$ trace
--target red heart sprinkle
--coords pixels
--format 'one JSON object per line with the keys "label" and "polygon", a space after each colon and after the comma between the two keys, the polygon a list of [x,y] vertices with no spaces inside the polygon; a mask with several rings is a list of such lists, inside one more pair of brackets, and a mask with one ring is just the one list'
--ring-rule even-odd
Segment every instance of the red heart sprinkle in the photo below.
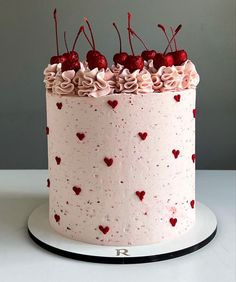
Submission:
{"label": "red heart sprinkle", "polygon": [[73,188],[72,188],[76,195],[79,195],[81,191],[81,188],[79,187],[74,186]]}
{"label": "red heart sprinkle", "polygon": [[173,156],[174,154],[175,159],[177,159],[179,154],[180,154],[180,151],[178,150],[173,149],[172,152]]}
{"label": "red heart sprinkle", "polygon": [[58,109],[61,109],[62,107],[62,103],[56,103]]}
{"label": "red heart sprinkle", "polygon": [[191,156],[193,163],[195,163],[196,158],[196,154],[192,154],[192,158]]}
{"label": "red heart sprinkle", "polygon": [[170,222],[173,227],[175,226],[177,222],[177,218],[170,218],[169,222]]}
{"label": "red heart sprinkle", "polygon": [[46,135],[49,135],[49,127],[46,127]]}
{"label": "red heart sprinkle", "polygon": [[77,133],[76,135],[81,142],[85,137],[85,134],[83,133]]}
{"label": "red heart sprinkle", "polygon": [[57,165],[60,165],[61,161],[61,158],[56,156],[55,158]]}
{"label": "red heart sprinkle", "polygon": [[191,200],[190,204],[192,209],[194,208],[195,202],[194,200]]}
{"label": "red heart sprinkle", "polygon": [[50,179],[47,179],[47,186],[49,189],[50,185]]}
{"label": "red heart sprinkle", "polygon": [[105,157],[104,160],[104,161],[107,165],[109,167],[113,164],[113,160],[114,159],[110,158]]}
{"label": "red heart sprinkle", "polygon": [[195,109],[193,109],[193,117],[196,118],[196,116],[197,110]]}
{"label": "red heart sprinkle", "polygon": [[175,95],[174,98],[176,101],[177,102],[179,102],[181,97],[181,95]]}
{"label": "red heart sprinkle", "polygon": [[142,201],[144,197],[145,193],[145,191],[136,191],[136,195],[139,197],[140,201]]}
{"label": "red heart sprinkle", "polygon": [[102,233],[103,231],[103,234],[107,234],[109,230],[109,227],[108,226],[104,227],[101,225],[99,225],[99,229]]}
{"label": "red heart sprinkle", "polygon": [[55,214],[54,217],[55,221],[58,222],[60,221],[60,216],[57,214]]}
{"label": "red heart sprinkle", "polygon": [[117,100],[113,100],[112,102],[112,100],[108,100],[107,102],[113,109],[118,105],[118,101]]}
{"label": "red heart sprinkle", "polygon": [[145,140],[148,134],[146,133],[148,132],[139,132],[138,134],[141,139],[144,140]]}

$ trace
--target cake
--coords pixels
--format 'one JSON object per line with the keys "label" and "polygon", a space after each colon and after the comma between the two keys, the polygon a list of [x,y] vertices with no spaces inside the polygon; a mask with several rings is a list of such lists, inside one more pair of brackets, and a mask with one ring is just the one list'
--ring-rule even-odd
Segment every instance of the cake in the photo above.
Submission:
{"label": "cake", "polygon": [[[105,56],[96,50],[93,35],[90,40],[82,25],[76,38],[72,51],[52,57],[44,72],[44,80],[46,88],[48,153],[49,176],[47,183],[49,190],[49,220],[53,229],[62,235],[81,242],[100,245],[129,246],[152,244],[175,239],[185,233],[195,224],[195,147],[196,87],[199,82],[199,77],[194,65],[187,57],[187,53],[183,50],[173,49],[176,44],[175,37],[181,28],[180,26],[175,29],[172,36],[164,53],[158,53],[153,50],[145,50],[141,56],[129,55],[121,50],[114,57],[114,63],[109,69]],[[76,41],[83,32],[92,46],[85,61],[81,62],[75,48]],[[131,40],[133,36],[139,37],[130,26],[131,14],[128,13],[128,32],[132,53],[133,49]],[[91,32],[91,27],[87,19],[84,20]],[[57,27],[56,11],[54,11],[54,18]],[[162,30],[166,33],[165,27],[158,25]],[[172,52],[166,53],[170,47]]]}

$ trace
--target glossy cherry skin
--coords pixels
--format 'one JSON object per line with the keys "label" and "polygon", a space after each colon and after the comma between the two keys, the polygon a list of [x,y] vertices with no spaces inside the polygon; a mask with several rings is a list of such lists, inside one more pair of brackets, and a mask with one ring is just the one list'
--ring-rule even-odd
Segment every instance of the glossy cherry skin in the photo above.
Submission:
{"label": "glossy cherry skin", "polygon": [[79,60],[79,56],[77,52],[75,51],[71,51],[68,53],[64,53],[63,55],[66,59],[67,60],[74,61]]}
{"label": "glossy cherry skin", "polygon": [[157,54],[155,50],[144,50],[141,55],[144,60],[147,61],[151,60],[151,59],[153,60],[156,54]]}
{"label": "glossy cherry skin", "polygon": [[91,50],[87,52],[86,59],[88,61],[93,58],[102,54],[98,51],[96,50]]}
{"label": "glossy cherry skin", "polygon": [[172,55],[169,53],[165,55],[166,54],[157,53],[153,60],[153,64],[156,69],[158,70],[161,66],[165,66],[168,67],[174,65],[174,60],[173,55]]}
{"label": "glossy cherry skin", "polygon": [[144,61],[142,57],[140,56],[129,55],[126,60],[125,63],[125,68],[129,69],[129,70],[131,73],[135,71],[136,70],[142,70],[144,66]]}
{"label": "glossy cherry skin", "polygon": [[174,52],[173,51],[174,64],[178,66],[179,65],[183,64],[188,58],[187,52],[184,50],[179,50]]}
{"label": "glossy cherry skin", "polygon": [[97,55],[89,58],[88,61],[88,65],[90,69],[91,70],[95,68],[102,69],[107,69],[107,61],[105,57],[106,56],[104,56],[100,54],[101,55]]}
{"label": "glossy cherry skin", "polygon": [[62,63],[67,60],[66,59],[63,55],[58,55],[60,56],[55,56],[51,57],[50,62],[50,64],[57,64]]}
{"label": "glossy cherry skin", "polygon": [[115,64],[117,64],[124,65],[126,60],[128,56],[129,55],[125,52],[120,52],[122,53],[117,53],[113,56],[113,60]]}
{"label": "glossy cherry skin", "polygon": [[70,70],[73,70],[77,72],[80,68],[80,62],[78,61],[72,61],[68,60],[62,63],[62,72]]}

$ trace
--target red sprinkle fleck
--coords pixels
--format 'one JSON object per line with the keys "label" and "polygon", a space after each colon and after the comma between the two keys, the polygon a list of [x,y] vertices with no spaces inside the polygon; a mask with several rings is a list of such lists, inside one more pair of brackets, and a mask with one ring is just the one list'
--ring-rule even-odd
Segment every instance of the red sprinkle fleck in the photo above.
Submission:
{"label": "red sprinkle fleck", "polygon": [[62,103],[58,103],[60,102],[56,103],[57,108],[60,109],[62,108]]}
{"label": "red sprinkle fleck", "polygon": [[112,102],[112,100],[108,100],[107,102],[113,109],[118,105],[118,101],[117,100],[113,100]]}
{"label": "red sprinkle fleck", "polygon": [[178,150],[173,149],[172,152],[173,156],[174,154],[175,159],[177,159],[180,153],[180,151]]}
{"label": "red sprinkle fleck", "polygon": [[81,142],[85,137],[85,134],[83,133],[76,133],[76,135]]}
{"label": "red sprinkle fleck", "polygon": [[194,200],[191,200],[190,204],[192,209],[194,208],[195,202]]}
{"label": "red sprinkle fleck", "polygon": [[176,102],[180,102],[181,95],[175,95],[174,98],[176,101]]}
{"label": "red sprinkle fleck", "polygon": [[56,156],[55,158],[57,165],[60,165],[61,161],[61,158]]}
{"label": "red sprinkle fleck", "polygon": [[81,188],[79,187],[74,186],[73,188],[72,188],[76,195],[79,195],[81,191]]}
{"label": "red sprinkle fleck", "polygon": [[50,185],[50,179],[48,177],[47,182],[47,186],[49,189]]}
{"label": "red sprinkle fleck", "polygon": [[148,134],[146,133],[148,132],[139,132],[138,134],[141,139],[144,140],[145,140]]}
{"label": "red sprinkle fleck", "polygon": [[140,201],[142,201],[144,197],[145,193],[145,191],[136,191],[136,195],[139,197]]}
{"label": "red sprinkle fleck", "polygon": [[60,216],[57,214],[55,214],[54,217],[55,221],[58,222],[60,221]]}
{"label": "red sprinkle fleck", "polygon": [[196,154],[192,154],[192,158],[191,156],[193,163],[195,163],[196,158]]}
{"label": "red sprinkle fleck", "polygon": [[107,234],[109,230],[109,227],[108,226],[104,227],[101,225],[99,225],[99,229],[103,234]]}
{"label": "red sprinkle fleck", "polygon": [[113,164],[113,160],[114,159],[110,158],[105,157],[104,160],[104,161],[107,165],[109,167]]}
{"label": "red sprinkle fleck", "polygon": [[195,109],[193,109],[193,117],[196,118],[196,116],[197,110]]}
{"label": "red sprinkle fleck", "polygon": [[170,221],[170,224],[174,227],[175,226],[177,222],[177,218],[170,218],[169,223]]}

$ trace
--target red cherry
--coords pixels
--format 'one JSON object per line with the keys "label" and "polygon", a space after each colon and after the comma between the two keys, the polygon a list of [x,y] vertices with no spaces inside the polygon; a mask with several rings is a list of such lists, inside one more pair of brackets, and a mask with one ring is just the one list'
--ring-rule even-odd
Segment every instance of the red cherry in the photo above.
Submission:
{"label": "red cherry", "polygon": [[154,58],[153,63],[154,67],[158,70],[161,66],[166,66],[166,67],[174,65],[174,60],[173,56],[169,53],[165,55],[166,54],[157,53],[155,57]]}
{"label": "red cherry", "polygon": [[144,50],[141,55],[142,57],[145,61],[152,60],[153,60],[156,54],[156,51],[154,50]]}
{"label": "red cherry", "polygon": [[98,56],[96,56],[91,59],[88,60],[88,65],[90,69],[98,68],[99,70],[102,69],[107,69],[107,61],[105,57],[106,56],[100,55]]}
{"label": "red cherry", "polygon": [[136,70],[142,70],[144,66],[144,61],[142,57],[140,56],[129,55],[126,60],[125,63],[125,68],[129,69],[129,70],[131,73],[135,71]]}
{"label": "red cherry", "polygon": [[91,50],[89,51],[88,52],[86,56],[86,60],[88,61],[93,59],[93,58],[98,56],[102,54],[98,51],[96,50]]}
{"label": "red cherry", "polygon": [[124,65],[126,60],[128,56],[129,55],[125,52],[120,52],[122,53],[117,53],[113,56],[113,60],[115,64],[117,64]]}
{"label": "red cherry", "polygon": [[50,64],[55,64],[64,63],[62,62],[66,61],[66,57],[63,55],[58,55],[60,56],[55,56],[51,57],[50,62]]}
{"label": "red cherry", "polygon": [[80,68],[80,62],[78,61],[72,61],[68,60],[62,63],[62,72],[70,70],[78,71]]}
{"label": "red cherry", "polygon": [[184,50],[179,50],[174,52],[173,51],[174,63],[176,65],[180,65],[184,63],[188,58],[187,52]]}

